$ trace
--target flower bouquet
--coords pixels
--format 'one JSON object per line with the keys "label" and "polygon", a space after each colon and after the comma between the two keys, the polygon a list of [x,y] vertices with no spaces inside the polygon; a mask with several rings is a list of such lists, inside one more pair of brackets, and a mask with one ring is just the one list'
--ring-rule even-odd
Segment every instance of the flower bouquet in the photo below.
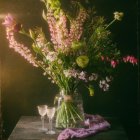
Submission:
{"label": "flower bouquet", "polygon": [[[82,5],[80,1],[70,1],[70,10],[64,8],[61,0],[40,0],[45,4],[44,9],[42,13],[42,16],[47,23],[48,31],[46,34],[41,27],[37,27],[34,29],[25,30],[23,26],[19,23],[9,14],[5,18],[3,24],[6,28],[7,38],[9,42],[9,47],[13,49],[22,56],[30,63],[34,66],[43,69],[43,74],[48,76],[49,81],[50,80],[60,88],[61,93],[61,101],[57,110],[56,123],[56,127],[60,127],[64,128],[69,127],[75,127],[77,122],[84,120],[84,116],[79,109],[75,100],[79,84],[82,83],[89,91],[89,95],[92,96],[94,95],[94,84],[97,84],[101,90],[106,91],[108,90],[110,84],[113,79],[113,73],[118,64],[123,62],[125,63],[129,62],[133,64],[137,64],[138,60],[133,56],[128,56],[122,57],[119,51],[116,46],[111,39],[111,33],[109,29],[113,22],[122,20],[123,14],[122,12],[114,12],[114,19],[110,23],[106,23],[104,17],[98,16],[94,8],[87,9]],[[15,33],[19,33],[25,35],[30,38],[32,42],[32,46],[30,49],[23,44],[17,42],[15,38]],[[55,98],[56,100],[60,99],[60,98]]]}

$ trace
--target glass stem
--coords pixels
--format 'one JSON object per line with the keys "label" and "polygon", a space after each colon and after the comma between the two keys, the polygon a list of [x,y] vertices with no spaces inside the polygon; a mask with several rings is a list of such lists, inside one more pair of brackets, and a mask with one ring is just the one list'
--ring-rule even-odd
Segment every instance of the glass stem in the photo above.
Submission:
{"label": "glass stem", "polygon": [[51,132],[52,130],[52,119],[49,119],[50,129]]}
{"label": "glass stem", "polygon": [[44,128],[44,116],[41,117],[42,123],[42,131]]}

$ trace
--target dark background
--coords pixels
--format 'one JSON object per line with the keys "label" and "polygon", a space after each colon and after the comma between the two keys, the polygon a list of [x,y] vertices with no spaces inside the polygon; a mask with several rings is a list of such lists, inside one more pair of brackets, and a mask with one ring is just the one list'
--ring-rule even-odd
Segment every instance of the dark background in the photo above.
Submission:
{"label": "dark background", "polygon": [[[23,24],[25,28],[32,28],[37,26],[41,26],[46,29],[45,22],[41,16],[42,10],[44,5],[38,0],[0,0],[0,67],[0,73],[1,83],[0,87],[2,97],[1,98],[2,114],[3,122],[3,139],[9,136],[15,125],[19,119],[23,115],[38,115],[36,105],[41,104],[49,104],[53,102],[53,99],[56,93],[58,93],[58,88],[49,81],[42,74],[41,70],[33,67],[20,56],[12,50],[8,48],[8,43],[6,39],[5,30],[1,24],[3,20],[3,15],[10,13],[14,15],[18,21],[19,21]],[[139,99],[139,78],[138,67],[134,67],[129,64],[120,65],[117,69],[117,75],[111,87],[109,92],[103,93],[97,89],[95,89],[95,97],[89,97],[86,90],[81,88],[81,92],[83,97],[84,103],[84,108],[85,112],[90,113],[97,113],[104,116],[113,116],[119,118],[127,133],[130,140],[138,140],[138,129],[139,107],[140,100]],[[113,12],[118,11],[124,12],[124,17],[122,21],[114,23],[110,29],[112,32],[114,41],[116,42],[118,47],[121,51],[123,55],[132,54],[139,58],[139,49],[137,33],[138,31],[138,24],[137,20],[138,16],[138,1],[134,0],[129,0],[125,1],[121,0],[89,0],[89,3],[84,4],[87,6],[95,6],[98,13],[98,15],[104,16],[107,20],[107,23],[113,19]],[[24,43],[29,46],[30,44],[29,40],[23,39]]]}

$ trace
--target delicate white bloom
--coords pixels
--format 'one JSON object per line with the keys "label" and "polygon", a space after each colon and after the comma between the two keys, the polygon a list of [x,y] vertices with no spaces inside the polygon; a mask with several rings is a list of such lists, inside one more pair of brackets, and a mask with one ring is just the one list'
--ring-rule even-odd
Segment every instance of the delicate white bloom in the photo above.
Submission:
{"label": "delicate white bloom", "polygon": [[51,75],[51,71],[48,71],[48,74]]}
{"label": "delicate white bloom", "polygon": [[57,59],[57,55],[56,52],[49,52],[46,57],[46,59],[50,61],[51,62],[55,61]]}
{"label": "delicate white bloom", "polygon": [[62,60],[60,59],[58,59],[58,64],[62,64]]}
{"label": "delicate white bloom", "polygon": [[87,81],[86,76],[86,72],[83,71],[79,73],[78,78],[82,80]]}
{"label": "delicate white bloom", "polygon": [[94,73],[92,73],[90,77],[89,75],[89,81],[91,81],[95,80],[96,81],[98,77],[98,74]]}
{"label": "delicate white bloom", "polygon": [[102,91],[107,91],[109,89],[109,85],[106,80],[100,80],[99,85],[100,88],[104,90]]}
{"label": "delicate white bloom", "polygon": [[49,47],[42,47],[41,50],[44,55],[47,55],[49,51],[48,48]]}
{"label": "delicate white bloom", "polygon": [[46,72],[44,72],[43,74],[45,77],[46,73]]}
{"label": "delicate white bloom", "polygon": [[105,78],[107,82],[111,82],[111,77],[106,76],[106,78]]}
{"label": "delicate white bloom", "polygon": [[76,78],[78,76],[78,72],[74,69],[67,69],[69,70],[64,70],[63,73],[64,73],[66,77],[72,77]]}
{"label": "delicate white bloom", "polygon": [[64,70],[63,72],[66,77],[71,77],[71,74],[69,70]]}
{"label": "delicate white bloom", "polygon": [[124,15],[124,13],[122,12],[114,12],[114,19],[121,21]]}
{"label": "delicate white bloom", "polygon": [[48,77],[48,80],[51,80],[51,77]]}
{"label": "delicate white bloom", "polygon": [[73,70],[72,68],[71,73],[73,77],[77,78],[78,75],[78,71],[74,69]]}
{"label": "delicate white bloom", "polygon": [[93,81],[94,79],[93,75],[92,74],[89,78],[89,81]]}

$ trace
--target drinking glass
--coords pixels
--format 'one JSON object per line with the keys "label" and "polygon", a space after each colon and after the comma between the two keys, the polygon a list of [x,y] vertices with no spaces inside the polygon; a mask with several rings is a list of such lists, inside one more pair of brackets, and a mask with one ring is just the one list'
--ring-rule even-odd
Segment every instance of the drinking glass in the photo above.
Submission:
{"label": "drinking glass", "polygon": [[49,131],[48,129],[47,134],[55,134],[55,132],[52,127],[52,120],[54,116],[56,109],[55,107],[47,107],[47,115],[49,119]]}
{"label": "drinking glass", "polygon": [[47,127],[46,129],[44,123],[45,116],[47,112],[47,107],[49,106],[45,105],[38,105],[37,108],[39,113],[41,117],[41,121],[42,125],[41,131],[44,131],[42,132],[47,131]]}

